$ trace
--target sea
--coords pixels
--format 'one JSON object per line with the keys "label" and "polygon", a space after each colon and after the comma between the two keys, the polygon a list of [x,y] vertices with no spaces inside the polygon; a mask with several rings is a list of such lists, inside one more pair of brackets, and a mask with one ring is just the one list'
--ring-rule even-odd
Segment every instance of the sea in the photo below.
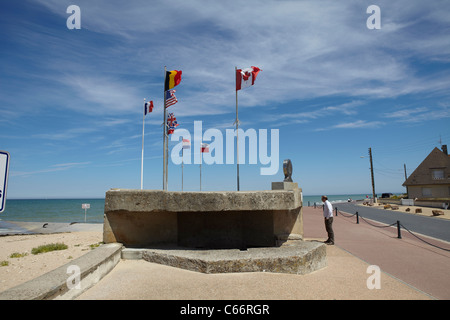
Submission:
{"label": "sea", "polygon": [[[82,223],[103,223],[104,205],[106,200],[102,199],[17,199],[7,200],[4,213],[0,213],[0,221],[7,221],[40,222],[46,222],[71,223],[75,222]],[[89,204],[89,208],[85,210],[82,207],[83,204]]]}
{"label": "sea", "polygon": [[[75,222],[80,223],[103,223],[104,207],[105,203],[105,199],[11,199],[7,199],[5,207],[5,211],[0,214],[0,221],[44,222],[48,223],[52,222],[71,223]],[[331,203],[346,202],[350,199],[355,200],[361,200],[366,198],[367,194],[345,194],[341,195],[327,195],[328,199]],[[312,195],[308,196],[303,196],[303,206],[314,206],[314,203],[321,204],[321,195]],[[89,209],[82,208],[82,204],[89,204]]]}

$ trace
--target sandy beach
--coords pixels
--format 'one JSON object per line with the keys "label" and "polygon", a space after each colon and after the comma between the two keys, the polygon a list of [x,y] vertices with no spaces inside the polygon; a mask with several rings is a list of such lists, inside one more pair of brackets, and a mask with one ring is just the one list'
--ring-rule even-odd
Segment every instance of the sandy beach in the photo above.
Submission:
{"label": "sandy beach", "polygon": [[[49,234],[14,235],[4,236],[0,236],[0,292],[30,280],[55,269],[85,254],[96,247],[103,239],[102,231],[100,229],[93,231],[87,231],[65,232]],[[53,243],[63,243],[67,245],[68,249],[37,254],[31,254],[32,249],[45,244],[51,244]],[[17,258],[11,257],[14,252],[24,256]]]}

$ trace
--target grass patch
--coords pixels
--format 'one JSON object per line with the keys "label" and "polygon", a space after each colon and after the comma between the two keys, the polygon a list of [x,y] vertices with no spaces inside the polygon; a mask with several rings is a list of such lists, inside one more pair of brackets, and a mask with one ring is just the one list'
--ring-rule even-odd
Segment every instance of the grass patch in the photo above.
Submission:
{"label": "grass patch", "polygon": [[32,249],[31,253],[35,255],[37,254],[49,252],[59,250],[64,250],[68,248],[68,247],[66,244],[62,243],[52,243],[54,244],[50,244],[42,245],[38,247]]}
{"label": "grass patch", "polygon": [[91,249],[91,250],[96,248],[103,244],[103,242],[99,242],[99,243],[89,245],[89,246]]}
{"label": "grass patch", "polygon": [[3,266],[1,267],[5,266],[9,266],[9,261],[5,260],[1,261],[0,262],[0,266]]}
{"label": "grass patch", "polygon": [[14,252],[16,253],[12,253],[10,256],[10,258],[19,258],[24,257],[28,255],[28,253],[22,253]]}

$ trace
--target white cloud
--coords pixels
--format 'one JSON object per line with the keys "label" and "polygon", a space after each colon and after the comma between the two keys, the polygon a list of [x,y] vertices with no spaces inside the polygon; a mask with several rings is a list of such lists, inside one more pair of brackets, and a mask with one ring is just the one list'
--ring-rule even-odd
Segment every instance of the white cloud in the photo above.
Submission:
{"label": "white cloud", "polygon": [[[137,110],[137,106],[141,104],[142,100],[135,89],[125,82],[111,77],[94,76],[86,75],[65,76],[61,81],[72,90],[76,92],[77,96],[77,103],[71,104],[71,100],[66,104],[77,110],[90,114],[113,114],[130,112],[132,110]],[[85,105],[79,102],[83,100],[87,102]]]}
{"label": "white cloud", "polygon": [[[82,26],[91,32],[98,32],[116,37],[118,44],[109,55],[119,57],[123,52],[125,61],[146,70],[151,78],[159,79],[164,64],[183,70],[183,82],[179,93],[183,98],[184,108],[180,113],[199,114],[220,114],[233,112],[234,66],[243,67],[254,65],[263,69],[251,94],[240,94],[241,107],[266,105],[274,101],[280,102],[333,95],[373,98],[390,97],[414,93],[427,92],[450,82],[450,75],[444,72],[435,78],[424,79],[416,72],[414,64],[404,57],[418,57],[428,59],[442,59],[450,49],[448,36],[444,31],[437,32],[433,26],[448,22],[448,17],[431,10],[427,4],[415,4],[413,10],[407,1],[392,2],[382,1],[378,4],[382,10],[382,30],[368,30],[364,24],[367,17],[366,6],[357,1],[342,2],[330,1],[313,2],[309,1],[222,1],[134,1],[130,4],[117,1],[78,1],[82,12]],[[74,86],[90,101],[101,104],[110,97],[113,109],[128,110],[137,90],[122,88],[115,82],[85,79],[81,74],[74,77]],[[68,16],[62,8],[71,1],[39,1],[59,15]],[[448,7],[447,3],[440,1],[441,11]],[[420,38],[414,37],[414,31],[423,34]],[[100,74],[114,70],[99,70]]]}
{"label": "white cloud", "polygon": [[357,121],[350,122],[346,122],[334,125],[328,127],[324,127],[316,129],[315,131],[324,131],[334,129],[357,129],[368,128],[372,129],[374,128],[378,128],[384,125],[382,121],[378,121],[377,121],[355,120]]}
{"label": "white cloud", "polygon": [[433,107],[420,107],[409,109],[404,109],[400,110],[390,113],[385,113],[383,116],[386,118],[393,118],[396,122],[411,123],[422,123],[422,122],[448,118],[450,117],[450,106],[445,104],[441,104]]}
{"label": "white cloud", "polygon": [[[407,1],[394,2],[380,1],[383,22],[381,30],[367,30],[365,23],[367,17],[366,6],[357,1],[342,2],[330,1],[236,1],[216,2],[196,0],[190,1],[133,1],[129,3],[118,1],[81,1],[77,2],[82,12],[82,34],[65,30],[65,22],[58,31],[35,25],[29,33],[21,32],[24,43],[47,43],[53,54],[43,51],[40,64],[49,70],[48,74],[30,70],[30,77],[39,77],[56,85],[43,94],[66,108],[88,115],[113,114],[118,116],[137,115],[141,112],[142,99],[145,97],[155,101],[155,111],[146,121],[152,124],[160,124],[161,120],[163,67],[183,70],[183,81],[177,89],[178,104],[175,110],[177,117],[191,120],[210,115],[221,115],[223,123],[234,122],[235,100],[234,67],[258,66],[263,70],[258,76],[255,86],[239,92],[239,108],[257,107],[261,110],[280,104],[320,97],[347,97],[352,101],[347,104],[324,106],[312,110],[300,103],[289,113],[282,112],[264,119],[263,112],[257,112],[262,121],[275,122],[283,119],[283,124],[307,123],[326,115],[355,116],[366,101],[412,94],[445,94],[450,86],[450,73],[445,70],[424,76],[417,67],[415,61],[427,62],[442,59],[450,46],[447,34],[438,28],[449,21],[448,16],[439,12],[450,6],[445,2],[439,0],[440,10],[432,10],[428,4],[415,4],[413,10]],[[65,10],[72,1],[38,0],[45,8],[63,18],[68,16]],[[70,128],[59,133],[34,135],[41,138],[61,140],[89,132],[89,128]],[[380,126],[377,122],[360,120],[349,124],[343,123],[332,128],[360,127],[369,128]],[[394,112],[388,119],[399,119]],[[116,119],[111,124],[122,125]],[[414,37],[415,31],[422,36]],[[102,44],[95,43],[102,38]]]}
{"label": "white cloud", "polygon": [[335,117],[341,115],[353,115],[357,114],[357,108],[362,106],[366,103],[362,100],[353,100],[352,102],[344,103],[339,105],[323,106],[316,108],[316,106],[308,106],[308,111],[301,112],[297,112],[293,111],[289,113],[276,114],[266,115],[260,116],[259,121],[266,122],[276,122],[280,125],[287,125],[305,123],[309,122],[316,119],[322,118],[326,118]]}
{"label": "white cloud", "polygon": [[427,112],[429,108],[423,107],[417,107],[419,108],[407,109],[400,110],[390,113],[385,113],[383,116],[386,118],[397,118],[400,120],[409,119],[415,115],[419,113]]}
{"label": "white cloud", "polygon": [[11,176],[14,177],[18,176],[27,177],[37,174],[48,173],[53,172],[64,171],[69,170],[73,168],[85,167],[87,165],[91,163],[92,162],[79,162],[77,163],[69,163],[57,164],[49,166],[48,168],[34,171],[24,172],[21,171],[11,172]]}

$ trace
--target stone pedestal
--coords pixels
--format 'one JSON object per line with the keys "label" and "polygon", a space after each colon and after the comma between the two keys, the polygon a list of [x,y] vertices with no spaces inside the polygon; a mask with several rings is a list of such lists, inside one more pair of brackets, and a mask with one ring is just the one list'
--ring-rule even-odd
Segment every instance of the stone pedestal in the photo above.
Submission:
{"label": "stone pedestal", "polygon": [[[298,187],[298,183],[290,182],[272,182],[272,190],[295,190],[299,189]],[[300,191],[301,193],[301,190]]]}
{"label": "stone pedestal", "polygon": [[[272,182],[272,190],[278,190],[293,191],[299,194],[301,204],[303,201],[302,190],[298,188],[298,183],[290,182],[282,181],[284,182]],[[277,246],[280,246],[287,241],[292,240],[302,240],[303,238],[303,229],[302,229],[300,234],[292,233],[278,234],[277,237]],[[301,220],[300,225],[304,226],[303,225],[302,218],[302,214],[299,215],[299,220]]]}

